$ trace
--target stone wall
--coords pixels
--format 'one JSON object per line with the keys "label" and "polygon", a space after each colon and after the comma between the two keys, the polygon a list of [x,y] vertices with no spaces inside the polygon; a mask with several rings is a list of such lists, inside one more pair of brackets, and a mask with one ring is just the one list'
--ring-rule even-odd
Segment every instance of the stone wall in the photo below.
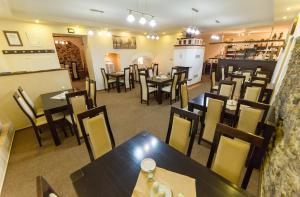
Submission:
{"label": "stone wall", "polygon": [[268,154],[263,170],[261,192],[261,196],[268,197],[279,197],[286,196],[291,197],[296,196],[300,196],[300,37],[298,37],[290,60],[288,65],[288,69],[279,91],[276,97],[273,107],[275,111],[275,122],[277,126],[276,137],[273,146]]}

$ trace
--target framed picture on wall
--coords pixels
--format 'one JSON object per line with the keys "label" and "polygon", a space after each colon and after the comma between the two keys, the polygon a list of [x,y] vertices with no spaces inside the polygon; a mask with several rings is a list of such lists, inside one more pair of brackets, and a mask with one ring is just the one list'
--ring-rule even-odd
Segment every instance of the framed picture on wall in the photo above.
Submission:
{"label": "framed picture on wall", "polygon": [[18,31],[3,31],[4,34],[9,46],[23,46],[23,44]]}
{"label": "framed picture on wall", "polygon": [[113,41],[113,48],[116,49],[136,49],[136,37],[124,36],[114,36],[112,37]]}

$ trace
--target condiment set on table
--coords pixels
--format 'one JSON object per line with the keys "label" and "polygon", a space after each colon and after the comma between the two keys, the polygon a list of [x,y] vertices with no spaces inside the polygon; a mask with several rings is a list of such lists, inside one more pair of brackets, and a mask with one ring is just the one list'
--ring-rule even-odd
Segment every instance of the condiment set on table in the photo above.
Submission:
{"label": "condiment set on table", "polygon": [[[141,168],[143,172],[147,173],[147,178],[148,182],[153,182],[150,191],[150,197],[176,197],[174,196],[173,196],[171,188],[170,188],[166,185],[160,182],[156,181],[155,182],[154,172],[156,167],[156,163],[153,159],[149,158],[145,158],[141,163]],[[181,193],[177,194],[177,197],[183,197],[185,196]]]}

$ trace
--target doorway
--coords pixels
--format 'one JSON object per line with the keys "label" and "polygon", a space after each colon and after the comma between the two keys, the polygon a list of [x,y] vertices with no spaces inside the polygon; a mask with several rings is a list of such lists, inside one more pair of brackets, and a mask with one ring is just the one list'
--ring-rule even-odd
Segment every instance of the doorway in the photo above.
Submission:
{"label": "doorway", "polygon": [[84,89],[85,87],[85,82],[84,82],[86,77],[89,77],[88,69],[86,61],[85,49],[86,49],[84,40],[84,36],[66,35],[62,35],[54,34],[53,36],[56,49],[61,68],[65,68],[69,70],[73,88],[80,89]]}
{"label": "doorway", "polygon": [[105,62],[106,70],[108,73],[117,72],[121,71],[120,60],[120,55],[117,53],[110,52],[105,55]]}

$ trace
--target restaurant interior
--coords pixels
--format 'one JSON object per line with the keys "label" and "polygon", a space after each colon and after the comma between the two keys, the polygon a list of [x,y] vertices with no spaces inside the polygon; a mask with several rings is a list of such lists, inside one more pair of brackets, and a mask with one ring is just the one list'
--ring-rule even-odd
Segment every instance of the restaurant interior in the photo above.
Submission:
{"label": "restaurant interior", "polygon": [[263,197],[300,197],[300,19],[300,0],[256,0],[248,1],[232,0],[196,1],[122,0],[108,1],[80,0],[76,1],[0,0],[0,197],[69,197],[73,196],[134,197],[258,196]]}

